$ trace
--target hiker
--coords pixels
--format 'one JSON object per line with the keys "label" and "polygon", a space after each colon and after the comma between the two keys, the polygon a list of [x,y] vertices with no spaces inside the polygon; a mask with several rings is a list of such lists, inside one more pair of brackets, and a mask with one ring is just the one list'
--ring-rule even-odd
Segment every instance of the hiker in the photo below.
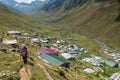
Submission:
{"label": "hiker", "polygon": [[20,48],[20,58],[22,58],[24,64],[28,63],[27,62],[28,52],[27,47],[23,44]]}

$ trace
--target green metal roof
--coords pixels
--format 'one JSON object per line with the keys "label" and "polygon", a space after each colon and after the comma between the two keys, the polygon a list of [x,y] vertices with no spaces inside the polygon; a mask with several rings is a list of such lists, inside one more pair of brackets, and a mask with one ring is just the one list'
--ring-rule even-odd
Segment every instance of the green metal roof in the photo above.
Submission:
{"label": "green metal roof", "polygon": [[39,56],[49,62],[58,66],[61,66],[63,64],[67,64],[68,62],[63,60],[60,58],[51,54],[42,54]]}
{"label": "green metal roof", "polygon": [[114,61],[103,58],[96,60],[101,63],[104,63],[111,67],[115,67],[115,65],[119,64],[115,62]]}

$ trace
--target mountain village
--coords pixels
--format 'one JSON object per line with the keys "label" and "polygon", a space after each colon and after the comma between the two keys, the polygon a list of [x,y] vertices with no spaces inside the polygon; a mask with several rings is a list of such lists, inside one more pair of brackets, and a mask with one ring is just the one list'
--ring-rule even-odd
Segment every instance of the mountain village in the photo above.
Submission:
{"label": "mountain village", "polygon": [[[33,54],[37,54],[36,58],[37,57],[45,62],[45,64],[49,65],[50,69],[51,68],[53,67],[50,65],[55,65],[64,69],[65,70],[69,70],[70,68],[74,68],[75,70],[79,70],[79,66],[82,65],[81,62],[85,64],[90,64],[93,66],[89,67],[85,66],[82,71],[83,72],[89,74],[97,74],[99,72],[104,72],[105,74],[105,68],[102,68],[107,66],[110,67],[115,68],[119,68],[120,66],[120,62],[119,57],[120,59],[120,53],[108,47],[105,48],[101,51],[103,55],[109,56],[113,59],[111,60],[107,59],[103,57],[93,55],[89,55],[89,57],[86,57],[84,56],[89,54],[89,51],[85,48],[77,44],[74,44],[74,42],[70,36],[67,36],[66,39],[68,41],[62,40],[60,40],[55,37],[56,36],[50,37],[46,36],[43,34],[39,34],[36,32],[35,32],[31,34],[25,32],[15,31],[8,31],[7,33],[6,31],[4,35],[7,37],[3,37],[3,35],[0,39],[1,44],[4,44],[9,46],[9,48],[4,47],[0,47],[0,51],[1,51],[5,54],[15,54],[17,52],[18,55],[19,53],[19,49],[20,43],[24,43],[24,44],[29,46],[32,45],[36,46],[39,49]],[[109,76],[109,80],[118,80],[120,77],[120,73],[116,72],[117,73],[113,73],[113,75]],[[4,71],[0,73],[0,77],[7,76],[14,74],[16,74],[16,72],[11,72],[7,71],[7,72]],[[70,66],[74,64],[70,64],[75,61],[79,62],[73,66]],[[32,54],[34,53],[29,53]]]}

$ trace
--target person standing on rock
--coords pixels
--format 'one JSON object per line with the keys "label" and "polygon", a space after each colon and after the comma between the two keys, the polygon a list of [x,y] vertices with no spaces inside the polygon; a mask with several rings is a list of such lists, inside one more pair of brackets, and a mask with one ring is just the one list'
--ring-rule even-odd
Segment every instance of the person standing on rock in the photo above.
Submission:
{"label": "person standing on rock", "polygon": [[20,58],[22,58],[24,64],[27,64],[28,50],[27,48],[23,43],[20,47]]}

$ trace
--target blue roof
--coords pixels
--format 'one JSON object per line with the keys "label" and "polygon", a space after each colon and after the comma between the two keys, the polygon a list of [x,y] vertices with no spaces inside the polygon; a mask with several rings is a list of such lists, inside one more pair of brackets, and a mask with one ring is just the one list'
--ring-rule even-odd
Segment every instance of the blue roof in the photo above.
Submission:
{"label": "blue roof", "polygon": [[96,60],[101,63],[104,63],[111,67],[115,67],[118,63],[111,60],[105,59],[106,58],[103,58]]}
{"label": "blue roof", "polygon": [[60,66],[64,64],[69,64],[67,61],[63,60],[60,58],[54,55],[50,54],[42,54],[39,56],[43,59],[44,59],[49,62],[58,66]]}

